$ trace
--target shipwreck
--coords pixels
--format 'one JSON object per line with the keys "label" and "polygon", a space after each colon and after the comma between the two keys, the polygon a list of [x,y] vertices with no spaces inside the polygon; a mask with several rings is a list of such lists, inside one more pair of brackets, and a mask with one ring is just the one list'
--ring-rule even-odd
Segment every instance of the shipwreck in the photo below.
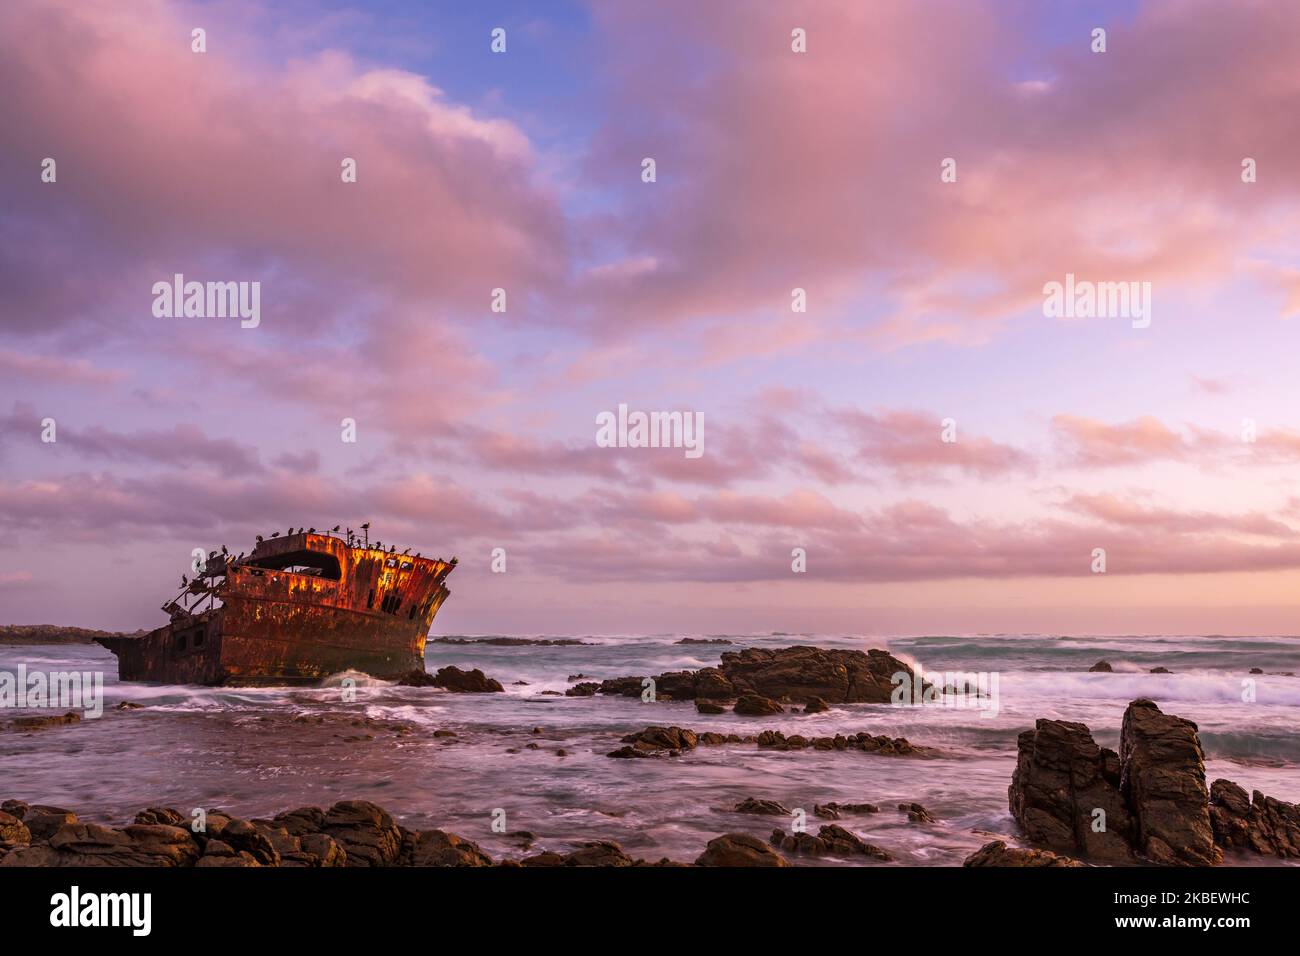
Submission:
{"label": "shipwreck", "polygon": [[126,681],[247,686],[311,684],[343,671],[356,670],[381,679],[395,679],[424,667],[424,646],[433,618],[450,593],[444,581],[457,562],[425,557],[370,545],[368,524],[363,534],[296,530],[259,539],[251,554],[233,557],[224,549],[210,556],[191,580],[183,576],[181,593],[161,607],[170,615],[170,623],[145,634],[95,638],[118,658],[119,678]]}

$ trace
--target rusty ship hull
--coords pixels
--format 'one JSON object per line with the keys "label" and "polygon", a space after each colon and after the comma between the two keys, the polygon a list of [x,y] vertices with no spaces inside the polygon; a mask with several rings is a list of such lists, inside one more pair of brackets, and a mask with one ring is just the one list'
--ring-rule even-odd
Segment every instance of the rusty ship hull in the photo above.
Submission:
{"label": "rusty ship hull", "polygon": [[246,686],[318,683],[329,676],[353,669],[381,679],[395,679],[423,667],[424,644],[435,614],[450,594],[444,580],[456,562],[394,554],[325,534],[295,534],[261,542],[248,558],[234,561],[223,558],[211,560],[203,576],[186,590],[208,600],[215,606],[192,612],[173,602],[171,623],[141,636],[102,638],[99,642],[117,656],[120,680]]}

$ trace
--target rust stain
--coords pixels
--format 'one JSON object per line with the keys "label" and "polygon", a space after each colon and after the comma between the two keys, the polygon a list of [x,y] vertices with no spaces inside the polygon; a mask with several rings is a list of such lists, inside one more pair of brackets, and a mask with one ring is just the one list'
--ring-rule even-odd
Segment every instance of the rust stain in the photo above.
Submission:
{"label": "rust stain", "polygon": [[302,531],[260,541],[246,558],[215,554],[195,581],[185,583],[179,596],[165,605],[172,622],[143,636],[102,638],[98,641],[117,656],[121,680],[218,685],[310,684],[350,668],[383,679],[393,679],[423,666],[425,640],[435,615],[450,593],[444,581],[457,562],[380,550],[349,536]]}

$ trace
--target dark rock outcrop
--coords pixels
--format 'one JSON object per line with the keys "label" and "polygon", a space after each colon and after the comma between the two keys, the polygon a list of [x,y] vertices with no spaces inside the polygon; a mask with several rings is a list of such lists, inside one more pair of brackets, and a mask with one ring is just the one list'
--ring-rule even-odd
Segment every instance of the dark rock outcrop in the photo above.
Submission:
{"label": "dark rock outcrop", "polygon": [[729,833],[715,838],[708,843],[705,850],[695,862],[697,866],[716,867],[784,867],[790,864],[770,847],[754,836],[743,833]]}
{"label": "dark rock outcrop", "polygon": [[479,867],[492,865],[492,860],[477,844],[442,830],[403,831],[398,863],[403,866],[426,867]]}
{"label": "dark rock outcrop", "polygon": [[775,801],[751,797],[747,797],[733,808],[733,812],[750,814],[771,815],[790,815],[792,811],[781,804]]}
{"label": "dark rock outcrop", "polygon": [[829,708],[825,700],[820,697],[814,695],[809,697],[806,702],[804,710],[804,714],[813,714],[827,711]]}
{"label": "dark rock outcrop", "polygon": [[333,806],[324,816],[321,829],[343,847],[347,855],[347,865],[353,867],[391,866],[397,861],[402,843],[402,834],[387,811],[368,801],[341,801]]}
{"label": "dark rock outcrop", "polygon": [[454,666],[446,666],[439,669],[434,676],[433,685],[455,692],[468,693],[503,692],[503,686],[494,679],[487,677],[480,668],[464,671]]}
{"label": "dark rock outcrop", "polygon": [[565,691],[565,696],[572,697],[590,697],[594,696],[600,687],[599,683],[587,681],[579,683]]}
{"label": "dark rock outcrop", "polygon": [[[657,696],[668,699],[722,699],[751,695],[768,698],[805,701],[814,696],[831,703],[873,702],[886,703],[891,700],[894,674],[905,673],[914,679],[915,675],[910,667],[882,649],[866,651],[821,648],[810,646],[793,646],[779,649],[750,648],[722,653],[719,667],[665,673],[655,678]],[[603,681],[599,693],[627,696],[640,696],[642,677],[625,677]]]}
{"label": "dark rock outcrop", "polygon": [[[1114,863],[1131,862],[1132,820],[1120,792],[1119,758],[1115,752],[1098,747],[1086,726],[1075,722],[1039,719],[1034,730],[1022,732],[1018,739],[1018,760],[1008,792],[1010,811],[1030,842],[1060,853]],[[1104,830],[1095,829],[1104,818]],[[1104,811],[1103,819],[1095,811]]]}
{"label": "dark rock outcrop", "polygon": [[786,852],[818,856],[826,855],[843,856],[863,855],[882,861],[890,861],[895,858],[882,848],[866,842],[856,835],[840,826],[832,824],[822,826],[816,836],[806,832],[788,834],[779,829],[774,831],[771,838],[772,845]]}
{"label": "dark rock outcrop", "polygon": [[1109,673],[1113,672],[1113,668],[1111,664],[1104,660],[1100,660],[1089,668],[1089,672],[1100,672]]}
{"label": "dark rock outcrop", "polygon": [[668,727],[652,725],[639,732],[621,737],[621,743],[629,744],[635,749],[643,751],[680,751],[693,749],[697,746],[698,737],[694,731],[675,726]]}
{"label": "dark rock outcrop", "polygon": [[1220,861],[1221,853],[1214,841],[1208,806],[1209,796],[1205,782],[1204,759],[1195,723],[1163,712],[1150,700],[1141,699],[1131,702],[1125,712],[1121,734],[1121,791],[1134,817],[1134,845],[1146,859],[1161,865],[1213,865]]}
{"label": "dark rock outcrop", "polygon": [[716,715],[726,713],[726,708],[720,704],[702,698],[696,699],[696,708],[699,713],[709,715]]}
{"label": "dark rock outcrop", "polygon": [[401,677],[396,683],[400,686],[424,687],[435,686],[439,686],[435,677],[422,668],[418,669],[414,669]]}
{"label": "dark rock outcrop", "polygon": [[769,716],[784,713],[784,708],[773,699],[754,694],[744,694],[738,699],[733,709],[735,714],[745,716]]}
{"label": "dark rock outcrop", "polygon": [[988,843],[966,858],[963,867],[1079,867],[1085,865],[1078,861],[1047,850],[1014,848],[999,840]]}
{"label": "dark rock outcrop", "polygon": [[1245,851],[1282,858],[1300,858],[1300,805],[1284,802],[1255,791],[1249,797],[1243,788],[1225,779],[1218,779],[1211,785],[1209,810],[1215,843],[1224,850]]}

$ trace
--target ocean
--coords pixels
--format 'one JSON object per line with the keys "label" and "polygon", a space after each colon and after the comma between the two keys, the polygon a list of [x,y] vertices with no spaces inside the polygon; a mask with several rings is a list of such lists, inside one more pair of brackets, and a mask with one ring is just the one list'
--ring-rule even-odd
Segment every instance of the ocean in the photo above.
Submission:
{"label": "ocean", "polygon": [[[118,683],[114,656],[95,645],[0,646],[0,669],[103,671],[106,700],[102,718],[26,733],[0,733],[0,797],[67,807],[86,819],[121,825],[147,806],[220,808],[244,818],[345,799],[371,799],[411,828],[443,828],[475,841],[496,859],[569,848],[594,840],[615,840],[633,857],[692,861],[717,834],[744,830],[766,839],[777,826],[789,830],[790,819],[733,813],[738,801],[753,796],[805,811],[815,833],[814,804],[872,802],[882,811],[837,822],[894,855],[899,865],[953,866],[991,839],[1016,834],[1006,803],[1019,733],[1043,717],[1087,723],[1099,745],[1117,748],[1122,713],[1130,699],[1149,696],[1165,711],[1198,723],[1210,781],[1222,776],[1285,801],[1300,801],[1300,677],[1300,637],[979,635],[872,638],[830,634],[698,635],[584,635],[582,647],[428,643],[426,667],[480,668],[503,684],[506,693],[473,695],[391,685],[358,675],[337,675],[326,686],[308,689],[228,689]],[[996,717],[974,708],[873,704],[834,705],[826,713],[756,718],[699,715],[692,702],[545,695],[572,686],[571,674],[593,680],[715,665],[723,651],[797,644],[863,649],[880,647],[929,671],[996,672],[999,692]],[[903,737],[941,752],[932,759],[814,750],[778,752],[746,744],[700,747],[675,758],[610,759],[621,736],[652,724],[747,735],[769,728],[808,737],[861,732]],[[920,802],[937,818],[934,824],[909,823],[899,802]],[[790,858],[796,864],[888,866],[874,861]],[[677,644],[683,637],[729,639],[730,645]],[[1087,672],[1100,658],[1112,663],[1114,673]],[[346,700],[347,676],[355,681],[355,702]],[[1274,862],[1242,857],[1232,864]],[[143,707],[114,710],[123,700]]]}

